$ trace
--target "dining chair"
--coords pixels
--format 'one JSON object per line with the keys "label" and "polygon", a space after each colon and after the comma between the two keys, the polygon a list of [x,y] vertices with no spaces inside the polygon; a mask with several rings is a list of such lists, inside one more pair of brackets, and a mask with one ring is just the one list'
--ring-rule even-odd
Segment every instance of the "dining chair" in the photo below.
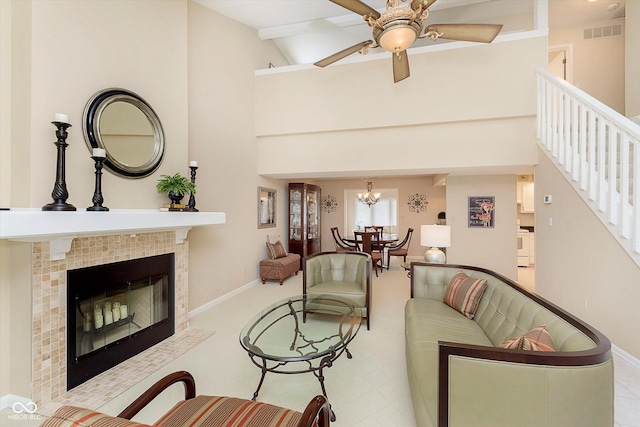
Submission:
{"label": "dining chair", "polygon": [[401,242],[395,245],[388,246],[387,259],[387,269],[389,269],[391,256],[403,256],[403,261],[405,264],[414,228],[408,228],[407,234]]}
{"label": "dining chair", "polygon": [[345,241],[340,235],[338,227],[332,227],[331,230],[335,244],[337,252],[345,252],[358,251],[357,243],[353,243]]}
{"label": "dining chair", "polygon": [[370,231],[375,233],[372,242],[372,249],[379,252],[383,253],[385,245],[380,243],[383,239],[383,232],[384,226],[365,226],[364,231]]}
{"label": "dining chair", "polygon": [[382,263],[383,256],[381,252],[373,249],[373,238],[376,234],[375,232],[367,231],[354,231],[354,236],[356,240],[361,246],[361,251],[366,253],[370,255],[372,260],[376,277],[378,277],[378,267],[380,267],[381,273],[383,268]]}

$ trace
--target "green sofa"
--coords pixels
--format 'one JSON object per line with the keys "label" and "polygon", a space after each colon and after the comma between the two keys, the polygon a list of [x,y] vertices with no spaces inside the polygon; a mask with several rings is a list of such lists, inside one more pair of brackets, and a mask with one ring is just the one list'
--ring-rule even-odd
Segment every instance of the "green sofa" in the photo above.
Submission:
{"label": "green sofa", "polygon": [[[411,263],[411,298],[405,305],[405,347],[408,376],[417,426],[462,427],[529,427],[608,427],[613,426],[614,375],[610,341],[598,331],[537,295],[529,293],[510,280],[492,271],[476,267],[444,264]],[[470,278],[486,279],[487,285],[472,320],[442,302],[445,289],[453,276],[461,270]],[[557,350],[550,352],[506,349],[498,346],[539,326],[545,324]]]}

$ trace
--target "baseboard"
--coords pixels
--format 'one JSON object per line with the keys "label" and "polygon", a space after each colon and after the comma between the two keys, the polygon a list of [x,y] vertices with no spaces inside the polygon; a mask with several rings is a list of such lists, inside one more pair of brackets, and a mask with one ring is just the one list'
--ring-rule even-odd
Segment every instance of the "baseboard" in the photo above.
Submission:
{"label": "baseboard", "polygon": [[262,282],[260,279],[257,279],[244,285],[205,304],[193,310],[188,312],[188,320],[210,309],[216,305],[236,295],[241,293],[254,286]]}
{"label": "baseboard", "polygon": [[635,357],[614,344],[612,344],[612,352],[617,356],[623,359],[634,367],[640,371],[640,359],[635,358]]}
{"label": "baseboard", "polygon": [[0,397],[0,411],[5,409],[12,408],[15,403],[20,403],[26,407],[29,405],[29,407],[34,404],[32,400],[28,398],[11,394],[9,394]]}

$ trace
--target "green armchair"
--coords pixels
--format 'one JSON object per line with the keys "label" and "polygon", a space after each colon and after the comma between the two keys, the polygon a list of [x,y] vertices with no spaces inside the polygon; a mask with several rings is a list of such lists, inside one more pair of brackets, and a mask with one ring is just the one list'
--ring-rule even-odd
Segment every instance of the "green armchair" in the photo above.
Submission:
{"label": "green armchair", "polygon": [[367,329],[370,330],[371,304],[371,258],[368,254],[361,252],[322,252],[307,257],[304,262],[303,287],[303,295],[311,297],[325,297],[329,296],[339,300],[346,300],[353,301],[357,307],[363,308],[362,314],[367,320]]}

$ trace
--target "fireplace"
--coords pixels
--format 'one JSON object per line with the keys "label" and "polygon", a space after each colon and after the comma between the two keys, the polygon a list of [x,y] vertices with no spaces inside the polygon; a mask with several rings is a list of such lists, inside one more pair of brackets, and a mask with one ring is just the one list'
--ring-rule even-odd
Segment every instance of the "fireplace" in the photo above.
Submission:
{"label": "fireplace", "polygon": [[167,338],[175,333],[175,257],[173,253],[160,255],[76,269],[67,271],[67,391]]}

